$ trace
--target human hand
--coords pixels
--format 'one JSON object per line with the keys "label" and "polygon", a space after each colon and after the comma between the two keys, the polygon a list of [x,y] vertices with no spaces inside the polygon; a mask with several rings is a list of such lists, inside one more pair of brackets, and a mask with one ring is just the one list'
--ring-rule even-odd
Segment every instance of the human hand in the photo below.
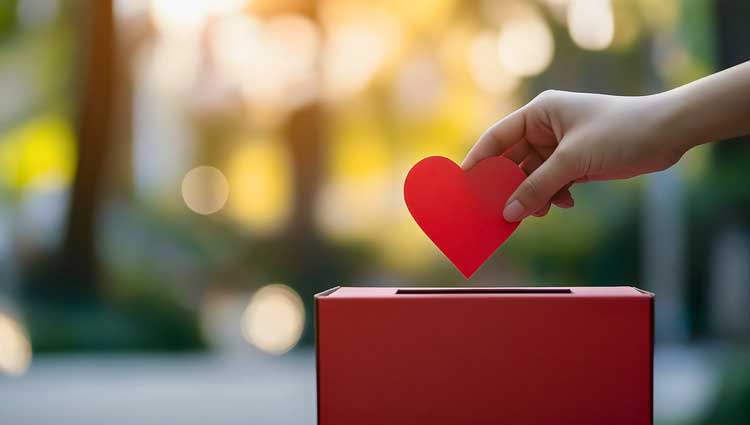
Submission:
{"label": "human hand", "polygon": [[650,96],[626,97],[555,91],[547,91],[494,125],[483,134],[465,158],[462,167],[467,170],[483,159],[492,156],[503,155],[521,166],[528,176],[509,199],[502,214],[509,221],[519,221],[530,215],[545,216],[552,204],[564,208],[572,207],[574,202],[569,190],[571,184],[595,180],[621,179],[665,169],[674,164],[691,147],[714,140],[750,133],[750,61],[670,91]]}
{"label": "human hand", "polygon": [[483,134],[464,160],[462,167],[467,169],[488,156],[502,155],[517,163],[529,176],[509,199],[503,214],[508,221],[518,221],[529,215],[545,216],[552,204],[564,208],[571,208],[575,203],[568,189],[573,183],[594,180],[621,179],[664,169],[675,163],[689,147],[678,140],[673,140],[661,126],[664,121],[659,95],[639,97],[623,97],[567,92],[547,91],[493,126]]}

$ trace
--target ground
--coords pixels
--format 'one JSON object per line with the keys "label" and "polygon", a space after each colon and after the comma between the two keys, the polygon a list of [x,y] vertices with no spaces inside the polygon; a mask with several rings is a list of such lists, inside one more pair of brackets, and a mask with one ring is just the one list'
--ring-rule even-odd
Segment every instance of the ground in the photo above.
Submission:
{"label": "ground", "polygon": [[[0,424],[7,425],[153,425],[162,424],[201,425],[314,425],[316,413],[314,356],[311,350],[302,350],[280,357],[265,356],[257,353],[237,355],[197,354],[173,355],[131,354],[37,355],[28,374],[18,378],[0,377]],[[655,380],[655,410],[657,423],[680,423],[698,413],[711,398],[716,389],[716,378],[710,352],[682,347],[657,349]]]}

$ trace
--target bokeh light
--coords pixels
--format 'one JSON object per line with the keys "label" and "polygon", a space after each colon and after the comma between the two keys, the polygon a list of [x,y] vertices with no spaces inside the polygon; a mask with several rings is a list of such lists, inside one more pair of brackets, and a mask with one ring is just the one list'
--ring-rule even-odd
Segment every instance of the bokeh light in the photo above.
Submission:
{"label": "bokeh light", "polygon": [[150,0],[113,0],[113,9],[115,17],[121,20],[127,20],[138,16],[148,11]]}
{"label": "bokeh light", "polygon": [[366,237],[381,230],[393,190],[390,184],[390,173],[389,164],[392,159],[382,128],[368,108],[353,110],[333,128],[333,138],[327,152],[326,161],[330,168],[330,175],[321,190],[316,207],[317,220],[322,230],[332,237]]}
{"label": "bokeh light", "polygon": [[603,50],[610,46],[612,42],[615,30],[615,23],[612,6],[610,0],[573,0],[568,7],[567,20],[569,31],[572,39],[579,47],[590,50]]}
{"label": "bokeh light", "polygon": [[305,321],[305,312],[303,302],[297,293],[291,287],[281,284],[272,284],[263,287],[253,295],[248,306],[243,315],[242,322],[242,330],[246,340],[259,349],[269,354],[280,355],[286,353],[294,347],[301,337]]}
{"label": "bokeh light", "polygon": [[242,10],[248,2],[247,0],[150,0],[150,13],[157,28],[161,31],[175,36],[198,31],[205,23],[208,18]]}
{"label": "bokeh light", "polygon": [[406,23],[413,31],[426,31],[435,28],[442,28],[447,21],[455,17],[455,11],[457,0],[412,0],[408,1],[398,0],[388,0],[387,3],[389,10],[402,21]]}
{"label": "bokeh light", "polygon": [[142,78],[148,90],[153,90],[156,94],[171,99],[176,99],[181,102],[190,95],[199,73],[200,63],[200,57],[197,45],[197,37],[190,38],[186,37],[177,38],[169,37],[159,37],[139,52],[134,61],[137,77]]}
{"label": "bokeh light", "polygon": [[384,175],[373,174],[373,175],[349,179],[338,179],[325,185],[321,192],[317,210],[317,218],[322,229],[330,236],[344,238],[360,238],[372,235],[375,229],[383,227],[389,199],[391,187],[388,183],[388,176]]}
{"label": "bokeh light", "polygon": [[266,26],[269,37],[278,44],[279,51],[284,53],[279,57],[279,64],[277,68],[285,77],[286,89],[285,98],[289,107],[297,107],[305,104],[317,97],[319,55],[322,41],[319,27],[313,20],[302,15],[294,14],[276,16],[269,20]]}
{"label": "bokeh light", "polygon": [[28,369],[30,365],[32,357],[32,349],[27,335],[21,324],[0,311],[0,373],[16,376],[23,375]]}
{"label": "bokeh light", "polygon": [[55,116],[45,116],[32,119],[13,130],[0,137],[0,183],[16,190],[35,189],[58,189],[66,187],[72,180],[76,164],[75,136],[69,122]]}
{"label": "bokeh light", "polygon": [[424,116],[433,113],[440,100],[445,88],[445,77],[437,59],[431,55],[423,54],[417,56],[406,62],[400,70],[398,77],[395,83],[395,104],[400,113],[415,116]]}
{"label": "bokeh light", "polygon": [[211,47],[217,73],[223,82],[237,86],[245,99],[251,104],[257,103],[285,108],[293,108],[305,104],[316,97],[317,67],[321,40],[318,27],[312,20],[301,15],[291,14],[277,16],[265,21],[244,15],[234,15],[218,20],[213,27]]}
{"label": "bokeh light", "polygon": [[190,209],[199,214],[205,215],[214,213],[222,209],[227,201],[229,194],[229,186],[227,180],[222,172],[215,167],[207,166],[199,166],[189,171],[185,176],[182,182],[182,194],[184,202]]}
{"label": "bokeh light", "polygon": [[277,42],[268,33],[265,24],[259,20],[245,15],[238,15],[222,20],[217,24],[212,46],[216,54],[217,69],[224,81],[233,82],[240,87],[242,95],[250,102],[259,102],[278,105],[282,100],[284,93],[285,76],[282,61],[284,54]]}
{"label": "bokeh light", "polygon": [[433,267],[436,262],[443,261],[442,255],[434,245],[425,235],[418,226],[414,226],[414,220],[405,212],[384,225],[388,230],[379,234],[379,241],[383,246],[381,253],[381,260],[389,269],[401,271],[416,272],[426,267]]}
{"label": "bokeh light", "polygon": [[518,4],[509,9],[509,14],[501,27],[498,42],[499,57],[500,63],[509,73],[522,78],[539,74],[548,68],[554,56],[554,40],[550,28],[542,16],[532,6],[525,4]]}
{"label": "bokeh light", "polygon": [[389,55],[396,49],[399,37],[399,32],[394,21],[386,16],[379,16],[369,20],[335,22],[327,31],[325,46],[322,52],[323,80],[323,93],[326,98],[333,99],[345,97],[359,92],[367,86],[384,64]]}
{"label": "bokeh light", "polygon": [[295,14],[277,16],[270,19],[267,24],[267,30],[272,39],[276,40],[280,45],[285,47],[289,53],[284,59],[284,65],[288,72],[299,75],[310,72],[316,63],[321,41],[321,37],[318,25],[306,16]]}
{"label": "bokeh light", "polygon": [[290,213],[291,207],[291,180],[289,159],[286,151],[280,141],[261,139],[244,142],[230,155],[227,169],[232,196],[229,200],[227,210],[230,216],[247,227],[251,231],[263,234],[272,233],[280,229]]}
{"label": "bokeh light", "polygon": [[255,51],[257,44],[264,45],[256,40],[263,30],[261,21],[246,15],[232,15],[216,21],[211,30],[211,55],[218,76],[223,79],[234,82],[239,81],[245,77],[248,67],[252,66],[251,58],[259,53]]}
{"label": "bokeh light", "polygon": [[472,77],[478,86],[485,91],[494,94],[504,94],[509,92],[516,88],[519,83],[519,79],[508,72],[500,63],[497,45],[497,36],[494,32],[486,31],[476,36],[472,41],[469,51],[468,64],[469,70]]}

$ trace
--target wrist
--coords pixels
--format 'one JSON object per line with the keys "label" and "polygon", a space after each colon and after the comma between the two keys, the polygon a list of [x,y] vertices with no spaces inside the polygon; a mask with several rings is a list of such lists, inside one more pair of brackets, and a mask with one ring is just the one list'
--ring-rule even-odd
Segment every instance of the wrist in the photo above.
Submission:
{"label": "wrist", "polygon": [[671,90],[654,95],[656,104],[655,111],[655,127],[660,140],[669,145],[670,149],[682,153],[686,152],[694,147],[712,141],[702,132],[701,125],[695,120],[700,120],[691,109],[691,102],[684,91],[676,90]]}
{"label": "wrist", "polygon": [[673,143],[687,150],[697,145],[731,138],[750,133],[750,61],[666,92],[656,95],[661,105],[663,119],[664,131],[673,133]]}

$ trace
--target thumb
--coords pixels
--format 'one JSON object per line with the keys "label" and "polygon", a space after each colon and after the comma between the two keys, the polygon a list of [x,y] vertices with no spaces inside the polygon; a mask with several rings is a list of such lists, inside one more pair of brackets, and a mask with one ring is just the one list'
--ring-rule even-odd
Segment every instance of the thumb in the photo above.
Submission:
{"label": "thumb", "polygon": [[576,178],[576,168],[571,161],[564,159],[557,149],[551,156],[526,178],[511,196],[506,204],[503,215],[506,220],[512,222],[519,221],[546,206],[557,192]]}

